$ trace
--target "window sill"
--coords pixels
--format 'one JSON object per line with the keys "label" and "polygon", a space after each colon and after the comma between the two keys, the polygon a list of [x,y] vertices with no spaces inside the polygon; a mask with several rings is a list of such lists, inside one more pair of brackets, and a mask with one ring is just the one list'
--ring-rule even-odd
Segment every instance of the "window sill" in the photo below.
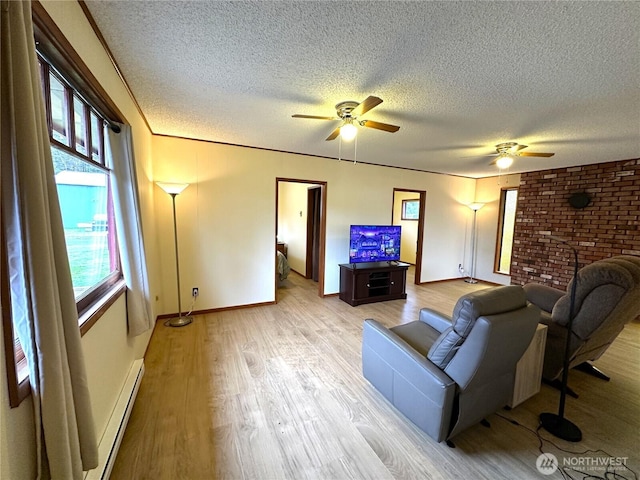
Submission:
{"label": "window sill", "polygon": [[126,292],[126,285],[124,280],[120,280],[110,289],[96,302],[85,312],[79,317],[79,325],[81,336],[84,336],[90,329],[118,298]]}
{"label": "window sill", "polygon": [[496,271],[492,272],[497,275],[509,276],[512,274],[503,272]]}

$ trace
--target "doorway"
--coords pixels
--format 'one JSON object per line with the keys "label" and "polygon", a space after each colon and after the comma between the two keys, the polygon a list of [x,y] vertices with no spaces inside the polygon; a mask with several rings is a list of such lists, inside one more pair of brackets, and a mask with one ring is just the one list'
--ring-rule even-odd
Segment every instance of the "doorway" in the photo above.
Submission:
{"label": "doorway", "polygon": [[[302,179],[276,178],[276,202],[275,241],[286,248],[288,262],[291,269],[305,278],[310,279],[318,283],[318,295],[324,297],[325,244],[326,230],[326,182]],[[277,276],[275,282],[275,298],[277,303],[278,283]]]}
{"label": "doorway", "polygon": [[414,283],[418,285],[421,283],[421,271],[423,251],[424,223],[426,200],[426,191],[409,189],[393,188],[392,225],[402,225],[401,261],[415,265],[415,270]]}

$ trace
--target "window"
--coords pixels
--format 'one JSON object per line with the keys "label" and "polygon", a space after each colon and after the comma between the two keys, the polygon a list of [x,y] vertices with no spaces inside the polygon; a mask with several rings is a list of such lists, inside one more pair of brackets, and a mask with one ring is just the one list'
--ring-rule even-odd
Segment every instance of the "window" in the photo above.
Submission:
{"label": "window", "polygon": [[[105,158],[103,129],[107,118],[122,123],[125,118],[103,89],[39,2],[32,2],[33,19],[47,120],[52,148],[53,165],[60,201],[78,312],[85,321],[79,328],[83,334],[118,297],[124,293],[119,266],[111,192],[109,165]],[[7,275],[5,230],[0,228],[0,290],[6,365],[10,405],[15,408],[30,392],[27,363],[12,323],[9,280]],[[62,70],[54,70],[53,63]]]}
{"label": "window", "polygon": [[420,199],[410,199],[408,200],[402,200],[402,205],[401,220],[419,220]]}
{"label": "window", "polygon": [[110,182],[110,174],[104,154],[104,130],[105,119],[76,91],[63,78],[41,55],[39,62],[49,130],[53,163],[75,295],[80,316],[120,278],[119,260],[117,248]]}
{"label": "window", "polygon": [[515,188],[501,190],[499,219],[498,224],[497,248],[494,269],[495,273],[510,274],[510,270],[511,262],[517,203],[518,189]]}

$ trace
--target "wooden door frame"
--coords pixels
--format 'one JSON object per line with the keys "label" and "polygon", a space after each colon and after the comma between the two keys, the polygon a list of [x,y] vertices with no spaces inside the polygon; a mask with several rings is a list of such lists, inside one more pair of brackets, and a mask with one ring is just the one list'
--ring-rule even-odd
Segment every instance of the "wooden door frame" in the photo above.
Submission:
{"label": "wooden door frame", "polygon": [[[320,200],[322,196],[322,190],[320,185],[312,185],[307,190],[307,226],[306,259],[305,278],[309,279],[313,278],[313,252],[314,240],[313,236],[315,221],[315,209],[313,213],[313,217],[310,213],[309,206],[313,203],[315,206],[315,191],[320,190]],[[318,263],[319,261],[319,253],[318,255]],[[319,247],[319,241],[318,243],[318,249]]]}
{"label": "wooden door frame", "polygon": [[419,214],[417,232],[417,245],[415,271],[414,284],[418,285],[421,284],[420,278],[421,276],[421,271],[423,251],[424,227],[425,223],[426,195],[426,191],[416,189],[398,188],[394,188],[392,196],[392,212],[391,216],[393,224],[394,218],[393,210],[395,205],[395,192],[410,192],[419,194]]}
{"label": "wooden door frame", "polygon": [[[321,190],[320,207],[320,232],[318,286],[318,296],[324,297],[325,273],[325,259],[326,237],[326,216],[327,194],[327,182],[314,180],[280,177],[276,177],[275,188],[275,198],[274,249],[274,255],[277,248],[279,191],[279,183],[284,182],[310,184],[319,186]],[[274,298],[277,304],[278,277],[274,274]]]}

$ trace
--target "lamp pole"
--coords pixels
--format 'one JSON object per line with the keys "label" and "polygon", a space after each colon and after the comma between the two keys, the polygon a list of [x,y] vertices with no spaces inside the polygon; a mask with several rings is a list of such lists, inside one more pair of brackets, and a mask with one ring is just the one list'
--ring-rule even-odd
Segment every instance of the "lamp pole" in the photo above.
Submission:
{"label": "lamp pole", "polygon": [[172,199],[173,213],[174,235],[175,254],[176,266],[177,293],[178,305],[178,318],[173,318],[169,323],[170,326],[175,327],[184,326],[190,324],[193,319],[189,316],[182,317],[180,279],[178,244],[177,226],[176,207],[175,200],[178,193],[170,193]]}
{"label": "lamp pole", "polygon": [[162,189],[172,197],[173,220],[175,253],[176,275],[177,289],[178,311],[178,317],[170,319],[167,325],[174,327],[178,327],[185,326],[193,322],[193,318],[190,316],[182,316],[181,297],[179,261],[179,254],[177,228],[176,201],[176,196],[182,192],[189,184],[175,184],[159,182],[156,182]]}
{"label": "lamp pole", "polygon": [[476,230],[477,230],[476,224],[477,218],[477,211],[485,205],[482,203],[473,203],[467,206],[473,210],[472,232],[471,249],[471,265],[470,274],[469,278],[465,279],[465,282],[472,284],[476,284],[477,280],[475,279],[476,255],[477,234]]}
{"label": "lamp pole", "polygon": [[575,314],[575,303],[576,291],[578,280],[578,254],[576,249],[565,240],[559,237],[553,236],[548,236],[553,240],[567,246],[572,249],[574,256],[574,273],[570,296],[570,307],[565,346],[560,400],[558,414],[548,413],[541,413],[539,417],[542,427],[555,436],[562,439],[573,442],[579,442],[582,438],[581,430],[575,424],[564,417],[565,404],[570,360],[570,346],[572,331],[572,327]]}

